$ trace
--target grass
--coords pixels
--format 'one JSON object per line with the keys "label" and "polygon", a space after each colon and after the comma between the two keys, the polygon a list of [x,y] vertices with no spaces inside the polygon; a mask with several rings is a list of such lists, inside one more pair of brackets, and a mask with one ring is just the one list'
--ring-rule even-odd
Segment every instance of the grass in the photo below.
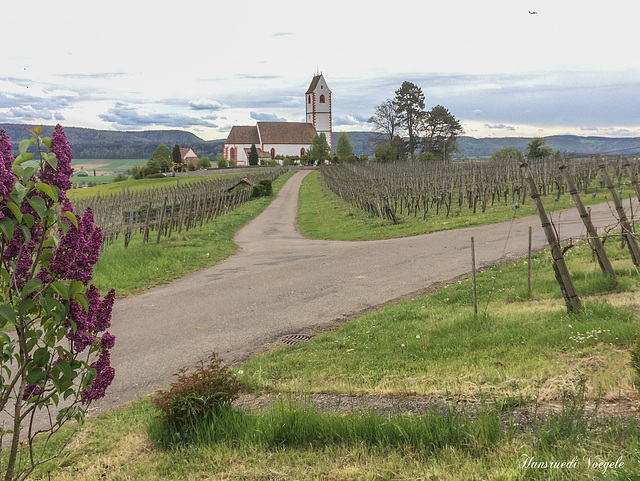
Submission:
{"label": "grass", "polygon": [[[110,246],[103,252],[94,268],[94,282],[101,292],[105,293],[112,288],[116,289],[117,297],[124,297],[133,295],[153,286],[166,283],[205,267],[211,266],[236,252],[237,247],[233,241],[234,233],[264,210],[272,199],[264,197],[252,200],[209,223],[180,234],[174,233],[170,239],[162,239],[158,245],[153,239],[149,244],[143,245],[140,240],[131,242],[126,249],[122,241]],[[274,195],[294,172],[292,171],[283,175],[273,183]]]}
{"label": "grass", "polygon": [[351,393],[396,394],[475,400],[486,396],[557,402],[564,387],[575,383],[582,374],[587,375],[587,396],[592,400],[598,397],[609,400],[636,399],[627,350],[638,335],[638,291],[640,280],[627,255],[618,246],[606,245],[619,276],[617,283],[603,277],[591,259],[589,247],[581,244],[569,251],[569,268],[584,305],[582,312],[568,315],[551,267],[551,256],[546,251],[533,257],[534,285],[531,297],[527,292],[527,266],[521,261],[481,273],[477,277],[479,315],[474,317],[471,282],[468,278],[445,286],[435,293],[374,311],[348,323],[337,332],[318,335],[312,341],[285,349],[277,349],[256,358],[243,367],[247,382],[253,390]]}
{"label": "grass", "polygon": [[[435,215],[435,207],[431,208],[425,220],[420,212],[417,217],[397,213],[399,223],[395,225],[392,221],[370,216],[363,211],[347,203],[327,188],[319,172],[313,172],[304,179],[300,193],[298,220],[300,232],[306,237],[313,239],[340,240],[348,241],[375,240],[417,235],[427,233],[508,221],[518,218],[536,215],[536,210],[532,200],[527,197],[525,203],[520,205],[516,212],[512,203],[496,202],[495,206],[487,206],[486,212],[482,214],[480,205],[474,215],[466,206],[461,209],[453,207],[448,218],[444,207],[439,215]],[[548,213],[575,207],[569,194],[563,194],[555,204],[553,194],[543,198]],[[604,202],[610,197],[607,189],[597,189],[595,198],[591,197],[594,190],[590,189],[589,195],[580,194],[585,206]],[[630,193],[635,197],[633,190],[626,186],[622,196],[624,198]]]}

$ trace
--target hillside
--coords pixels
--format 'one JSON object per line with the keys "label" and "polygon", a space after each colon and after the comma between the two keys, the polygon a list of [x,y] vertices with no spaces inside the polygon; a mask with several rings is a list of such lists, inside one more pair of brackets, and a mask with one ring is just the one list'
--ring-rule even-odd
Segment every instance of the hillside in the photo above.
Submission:
{"label": "hillside", "polygon": [[[223,140],[206,141],[187,131],[175,130],[119,131],[110,131],[72,127],[65,127],[64,129],[75,158],[88,159],[141,159],[150,157],[159,144],[163,143],[172,149],[176,143],[183,147],[191,148],[199,157],[206,156],[214,160],[218,153],[222,152]],[[34,125],[12,124],[0,124],[0,129],[4,129],[14,145],[14,151],[17,151],[17,145],[19,141],[30,136],[26,129],[32,129]],[[43,126],[45,136],[50,136],[54,126]]]}
{"label": "hillside", "polygon": [[[76,159],[148,159],[161,142],[171,148],[177,143],[182,147],[189,147],[200,157],[205,155],[212,159],[223,150],[224,139],[206,141],[188,131],[174,130],[123,131],[110,131],[71,127],[65,127],[65,132]],[[640,153],[640,138],[585,137],[572,135],[545,136],[548,146],[565,154],[592,155],[603,153],[614,155]],[[518,137],[482,138],[463,136],[458,140],[463,158],[477,158],[490,157],[493,152],[508,147],[517,148],[524,152],[532,138]],[[376,142],[376,134],[365,131],[347,132],[353,146],[355,155],[374,155]],[[27,131],[34,125],[12,124],[0,124],[0,128],[5,130],[14,144],[14,151],[17,151],[17,143],[30,135]],[[44,126],[44,135],[50,135],[53,126]],[[333,132],[333,145],[336,146],[339,132]]]}

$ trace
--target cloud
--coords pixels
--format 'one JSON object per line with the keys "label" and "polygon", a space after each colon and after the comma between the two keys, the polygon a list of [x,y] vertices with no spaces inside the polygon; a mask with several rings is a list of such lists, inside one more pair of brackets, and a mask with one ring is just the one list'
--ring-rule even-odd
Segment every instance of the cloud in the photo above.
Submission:
{"label": "cloud", "polygon": [[286,120],[285,118],[279,117],[278,116],[274,114],[264,113],[250,112],[250,117],[255,120],[257,121],[272,122],[285,122]]}
{"label": "cloud", "polygon": [[279,79],[280,77],[279,75],[259,74],[235,74],[234,77],[242,79],[261,80],[270,80]]}
{"label": "cloud", "polygon": [[[35,108],[31,105],[27,105],[23,106],[19,106],[10,108],[5,115],[6,119],[12,121],[18,120],[23,121],[30,121],[53,120],[60,121],[64,120],[64,116],[60,111],[52,112],[51,110],[44,108]],[[0,114],[0,120],[2,117]]]}
{"label": "cloud", "polygon": [[281,32],[276,32],[270,35],[273,37],[291,36],[295,34],[294,33],[289,31],[279,31]]}
{"label": "cloud", "polygon": [[194,110],[205,110],[218,111],[228,107],[223,104],[215,100],[208,99],[204,97],[199,98],[201,99],[189,101],[189,107]]}
{"label": "cloud", "polygon": [[195,117],[184,115],[179,113],[147,111],[142,106],[133,106],[119,102],[109,109],[107,113],[99,114],[99,118],[105,121],[113,124],[114,128],[121,129],[133,129],[157,125],[168,127],[185,128],[195,126],[218,127],[215,123]]}
{"label": "cloud", "polygon": [[492,129],[505,130],[514,131],[517,129],[513,126],[511,126],[503,124],[486,124],[485,122],[484,127],[488,129]]}
{"label": "cloud", "polygon": [[347,114],[345,115],[340,115],[336,116],[333,120],[333,126],[352,126],[356,125],[367,124],[369,117],[359,114]]}

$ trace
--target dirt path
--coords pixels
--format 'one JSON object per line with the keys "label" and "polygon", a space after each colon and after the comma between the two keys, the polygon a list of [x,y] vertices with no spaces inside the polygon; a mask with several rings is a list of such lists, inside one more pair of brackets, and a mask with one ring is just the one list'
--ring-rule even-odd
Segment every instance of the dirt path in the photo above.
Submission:
{"label": "dirt path", "polygon": [[[136,297],[116,300],[111,330],[118,338],[112,354],[112,363],[116,370],[116,378],[106,397],[91,409],[108,409],[168,386],[177,369],[193,365],[215,350],[228,362],[238,361],[262,349],[282,335],[344,319],[356,313],[470,272],[470,237],[475,236],[477,265],[482,266],[526,255],[529,225],[533,227],[533,241],[535,249],[544,248],[545,239],[538,219],[533,217],[499,224],[383,241],[349,242],[307,240],[300,236],[295,227],[299,188],[306,172],[299,172],[289,180],[266,210],[237,234],[235,239],[240,248],[238,253],[214,266],[167,285],[152,289]],[[562,213],[561,238],[585,235],[576,211]],[[594,223],[605,226],[612,221],[608,206],[592,208]]]}

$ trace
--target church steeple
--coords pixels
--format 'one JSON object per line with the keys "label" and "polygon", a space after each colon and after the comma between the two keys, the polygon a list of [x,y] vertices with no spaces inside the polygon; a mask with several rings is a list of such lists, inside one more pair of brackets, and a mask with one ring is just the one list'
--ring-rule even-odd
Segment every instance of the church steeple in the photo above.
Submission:
{"label": "church steeple", "polygon": [[322,74],[323,73],[319,73],[314,76],[308,89],[305,95],[306,115],[306,122],[312,124],[318,134],[324,133],[330,148],[332,148],[332,121],[331,98],[331,92]]}

